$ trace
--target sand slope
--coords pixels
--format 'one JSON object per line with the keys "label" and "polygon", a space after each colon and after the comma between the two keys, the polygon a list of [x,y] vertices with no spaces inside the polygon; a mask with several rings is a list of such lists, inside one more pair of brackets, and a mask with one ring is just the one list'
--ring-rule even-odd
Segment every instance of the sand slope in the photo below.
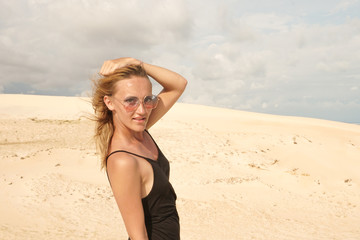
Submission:
{"label": "sand slope", "polygon": [[[185,104],[178,104],[150,131],[162,150],[171,162],[171,180],[177,193],[182,239],[348,239],[360,239],[360,126],[351,124],[304,118],[276,116]],[[90,105],[83,99],[71,97],[57,97],[14,95],[0,95],[0,239],[126,239],[127,235],[104,173],[99,170],[99,161],[92,143],[93,123],[82,116],[91,111]]]}

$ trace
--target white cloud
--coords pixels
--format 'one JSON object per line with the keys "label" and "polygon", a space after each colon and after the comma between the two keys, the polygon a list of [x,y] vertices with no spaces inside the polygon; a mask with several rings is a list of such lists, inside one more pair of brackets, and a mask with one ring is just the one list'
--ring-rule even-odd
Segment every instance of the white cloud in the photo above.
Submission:
{"label": "white cloud", "polygon": [[[360,86],[360,19],[355,10],[359,5],[359,1],[290,1],[233,1],[167,0],[135,1],[86,0],[78,1],[34,0],[0,1],[0,70],[3,76],[0,80],[3,92],[29,92],[53,94],[82,95],[90,88],[89,78],[97,71],[104,60],[124,56],[131,56],[175,70],[187,77],[190,83],[181,101],[288,115],[318,116],[319,111],[328,118],[340,120],[345,119],[360,119],[360,105],[357,93]],[[326,106],[334,103],[334,108]],[[320,109],[325,106],[326,113]],[[159,86],[154,86],[156,92]]]}
{"label": "white cloud", "polygon": [[355,5],[360,1],[357,0],[343,0],[339,2],[330,12],[330,14],[334,14],[340,12],[348,10],[349,8]]}
{"label": "white cloud", "polygon": [[[22,7],[17,5],[15,1],[11,4],[6,5],[7,11],[17,13],[13,15],[7,15],[6,24],[1,25],[0,54],[1,72],[11,77],[0,80],[4,85],[13,82],[20,82],[26,80],[35,90],[60,89],[64,91],[69,90],[74,93],[81,92],[78,81],[87,81],[90,69],[97,67],[106,59],[118,57],[122,55],[150,58],[142,54],[155,46],[177,43],[177,41],[186,42],[191,30],[190,23],[184,3],[180,1],[130,1],[121,2],[92,0],[77,2],[68,0],[62,1],[24,1]],[[23,11],[17,10],[19,6]]]}
{"label": "white cloud", "polygon": [[[207,49],[200,54],[200,64],[194,68],[194,75],[207,81],[216,81],[233,77],[232,85],[236,86],[236,78],[239,83],[240,87],[233,87],[232,94],[224,95],[219,94],[217,100],[218,105],[226,104],[230,107],[246,109],[255,111],[280,112],[293,112],[290,108],[301,109],[298,113],[307,112],[311,116],[318,116],[316,111],[306,110],[314,107],[314,102],[320,102],[330,98],[339,99],[346,101],[358,97],[347,93],[348,86],[352,84],[360,84],[358,67],[360,60],[358,52],[360,48],[358,19],[352,19],[340,24],[336,23],[323,25],[306,23],[287,16],[276,16],[272,14],[258,14],[252,15],[248,14],[244,16],[230,18],[221,20],[225,26],[232,26],[225,29],[226,38],[217,38],[215,43],[209,44]],[[237,37],[238,31],[242,36],[245,28],[249,37]],[[310,98],[305,101],[301,100],[304,94],[310,94]],[[235,98],[243,104],[231,104]],[[216,90],[209,90],[209,94],[215,94]]]}

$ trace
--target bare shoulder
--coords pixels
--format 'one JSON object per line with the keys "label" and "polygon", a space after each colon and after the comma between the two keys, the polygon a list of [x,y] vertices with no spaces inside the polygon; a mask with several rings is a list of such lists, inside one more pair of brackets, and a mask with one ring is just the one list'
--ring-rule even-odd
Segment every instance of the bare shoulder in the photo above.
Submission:
{"label": "bare shoulder", "polygon": [[121,212],[126,215],[124,208],[130,210],[135,201],[140,201],[139,209],[141,207],[142,185],[142,177],[139,165],[139,163],[135,157],[127,153],[117,152],[110,156],[108,160],[107,170],[112,190]]}
{"label": "bare shoulder", "polygon": [[130,154],[123,152],[119,152],[112,154],[108,159],[107,164],[107,168],[109,175],[112,173],[118,174],[125,173],[127,174],[137,172],[139,171],[139,164],[136,158]]}

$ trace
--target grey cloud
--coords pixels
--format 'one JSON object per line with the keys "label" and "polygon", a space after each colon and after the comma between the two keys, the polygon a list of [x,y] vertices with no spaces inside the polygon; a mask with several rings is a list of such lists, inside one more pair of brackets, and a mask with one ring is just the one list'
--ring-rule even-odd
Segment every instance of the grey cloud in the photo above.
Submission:
{"label": "grey cloud", "polygon": [[[359,29],[360,21],[358,15],[347,18],[336,13],[335,21],[327,14],[336,7],[337,1],[333,0],[324,2],[304,1],[299,2],[265,1],[250,2],[246,1],[205,1],[173,0],[133,1],[87,0],[81,1],[31,0],[0,1],[0,70],[2,74],[0,81],[0,92],[6,92],[65,95],[80,95],[91,87],[89,79],[98,70],[104,60],[124,56],[131,56],[172,69],[184,75],[189,81],[188,87],[182,99],[185,102],[288,115],[315,116],[318,111],[328,118],[340,120],[345,119],[360,119],[358,89],[360,89],[359,73],[360,55]],[[348,14],[351,8],[339,11]]]}
{"label": "grey cloud", "polygon": [[[210,104],[218,106],[262,112],[295,115],[305,115],[320,118],[322,114],[328,118],[339,120],[350,118],[350,108],[359,109],[359,99],[351,89],[355,89],[360,83],[358,66],[360,62],[357,52],[360,48],[358,38],[358,20],[356,19],[340,24],[331,24],[323,25],[306,23],[300,19],[287,16],[277,16],[273,14],[247,14],[240,16],[225,14],[221,21],[223,26],[217,25],[204,30],[209,31],[218,31],[218,35],[214,34],[198,43],[202,51],[194,53],[195,63],[192,75],[202,83],[196,85],[198,91],[192,90],[189,95],[198,92],[198,97],[186,97],[184,101],[197,101],[203,104],[204,100]],[[325,103],[334,103],[334,110],[328,107],[323,110]],[[352,110],[353,118],[359,119],[360,116]],[[336,104],[339,100],[343,105]],[[195,85],[188,85],[192,89]],[[344,114],[338,115],[339,111]]]}
{"label": "grey cloud", "polygon": [[180,1],[174,1],[170,3],[163,1],[144,2],[140,1],[136,4],[132,1],[119,2],[109,1],[97,1],[93,0],[78,2],[68,0],[58,1],[29,1],[6,3],[2,11],[16,14],[6,14],[2,16],[5,24],[0,24],[0,71],[8,77],[0,79],[0,85],[4,86],[5,91],[12,88],[5,87],[12,83],[26,82],[32,90],[27,92],[48,91],[52,93],[54,89],[63,89],[58,93],[67,95],[67,88],[72,92],[71,88],[79,82],[87,82],[93,71],[101,66],[102,62],[107,59],[123,56],[145,57],[143,53],[161,44],[171,44],[180,41],[187,41],[191,33],[191,22],[186,14],[186,6]]}

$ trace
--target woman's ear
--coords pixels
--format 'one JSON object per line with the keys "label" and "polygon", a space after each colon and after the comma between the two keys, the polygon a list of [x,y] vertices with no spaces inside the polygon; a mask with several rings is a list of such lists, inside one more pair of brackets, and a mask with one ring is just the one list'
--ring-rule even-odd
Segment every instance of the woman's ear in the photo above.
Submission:
{"label": "woman's ear", "polygon": [[110,97],[106,95],[105,95],[103,99],[104,102],[107,107],[110,111],[113,111],[114,110],[114,106],[112,101]]}

